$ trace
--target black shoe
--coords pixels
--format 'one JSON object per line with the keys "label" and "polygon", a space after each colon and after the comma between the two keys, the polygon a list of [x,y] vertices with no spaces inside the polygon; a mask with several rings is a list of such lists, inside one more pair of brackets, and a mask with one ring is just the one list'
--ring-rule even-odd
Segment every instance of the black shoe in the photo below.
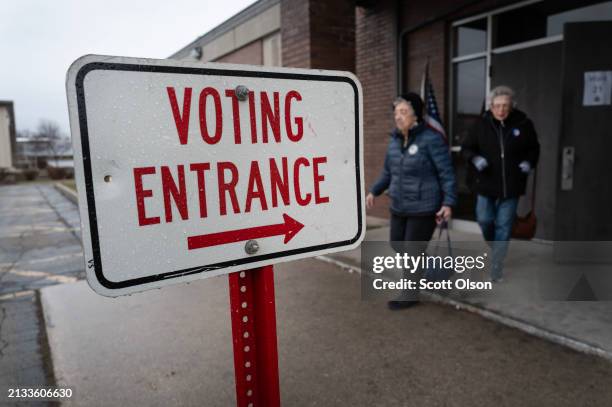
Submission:
{"label": "black shoe", "polygon": [[390,310],[398,310],[412,307],[413,306],[418,305],[420,302],[416,300],[401,301],[395,300],[391,300],[393,301],[388,301],[387,305]]}

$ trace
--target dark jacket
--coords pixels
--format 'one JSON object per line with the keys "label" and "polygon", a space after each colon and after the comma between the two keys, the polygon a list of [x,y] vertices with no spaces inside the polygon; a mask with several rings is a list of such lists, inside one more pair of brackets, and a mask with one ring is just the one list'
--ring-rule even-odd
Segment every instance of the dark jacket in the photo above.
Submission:
{"label": "dark jacket", "polygon": [[409,131],[408,143],[407,147],[403,148],[403,136],[397,129],[392,132],[385,159],[382,173],[370,190],[377,197],[387,189],[392,200],[391,211],[399,215],[429,215],[437,212],[442,205],[454,206],[456,202],[456,183],[448,147],[440,135],[422,123]]}
{"label": "dark jacket", "polygon": [[[523,160],[528,162],[533,170],[538,162],[540,147],[532,121],[522,111],[514,109],[503,123],[495,119],[490,111],[485,112],[482,117],[464,139],[462,145],[462,154],[469,166],[468,177],[474,177],[473,188],[477,194],[498,198],[513,198],[525,194],[527,175],[521,171],[519,165]],[[479,172],[473,167],[472,159],[479,155],[486,159],[488,166]]]}

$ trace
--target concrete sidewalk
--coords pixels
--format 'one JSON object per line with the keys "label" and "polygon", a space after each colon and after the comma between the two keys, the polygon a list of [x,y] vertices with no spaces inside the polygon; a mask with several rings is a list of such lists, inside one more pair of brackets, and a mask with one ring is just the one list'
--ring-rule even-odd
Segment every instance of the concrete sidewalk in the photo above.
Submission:
{"label": "concrete sidewalk", "polygon": [[[600,358],[579,353],[492,322],[470,313],[433,303],[427,303],[406,311],[390,312],[382,302],[361,300],[359,275],[313,259],[275,265],[277,321],[281,398],[285,406],[522,406],[608,406],[612,396],[609,380],[612,375],[612,364]],[[222,276],[114,299],[96,295],[84,281],[41,289],[57,384],[72,388],[75,396],[65,405],[235,406],[231,335],[227,277]]]}
{"label": "concrete sidewalk", "polygon": [[[549,301],[538,299],[538,274],[545,270],[553,270],[564,267],[552,261],[552,245],[545,242],[512,241],[510,247],[504,271],[505,281],[495,287],[496,295],[462,294],[453,293],[443,297],[435,294],[425,297],[477,313],[485,317],[583,352],[591,353],[612,360],[612,301]],[[328,255],[323,258],[345,268],[360,271],[361,249]],[[389,224],[382,219],[368,218],[369,227],[365,238],[369,241],[389,241]],[[483,241],[480,234],[450,230],[453,242]],[[603,266],[606,272],[612,272],[609,266]]]}

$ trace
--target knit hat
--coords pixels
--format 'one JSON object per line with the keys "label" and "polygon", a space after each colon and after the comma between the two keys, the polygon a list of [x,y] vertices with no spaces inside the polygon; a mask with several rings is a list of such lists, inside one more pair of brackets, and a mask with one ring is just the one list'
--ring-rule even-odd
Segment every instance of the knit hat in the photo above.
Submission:
{"label": "knit hat", "polygon": [[423,121],[423,110],[424,104],[420,96],[413,92],[407,92],[409,93],[402,94],[398,97],[408,102],[412,107],[419,122]]}

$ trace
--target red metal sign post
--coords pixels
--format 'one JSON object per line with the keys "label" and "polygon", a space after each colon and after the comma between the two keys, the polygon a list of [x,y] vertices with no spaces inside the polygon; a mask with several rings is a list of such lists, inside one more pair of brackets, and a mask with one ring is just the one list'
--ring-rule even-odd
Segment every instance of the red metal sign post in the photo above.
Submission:
{"label": "red metal sign post", "polygon": [[279,407],[280,401],[275,306],[273,266],[262,267],[229,274],[229,285],[235,373],[237,403],[237,407]]}

